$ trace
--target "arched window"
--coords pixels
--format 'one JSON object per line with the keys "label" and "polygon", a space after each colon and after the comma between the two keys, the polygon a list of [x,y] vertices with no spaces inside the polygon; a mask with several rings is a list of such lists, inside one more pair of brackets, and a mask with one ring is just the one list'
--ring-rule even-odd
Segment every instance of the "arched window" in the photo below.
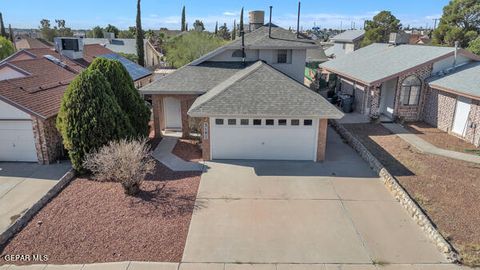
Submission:
{"label": "arched window", "polygon": [[418,105],[419,103],[420,95],[422,84],[421,80],[416,76],[412,75],[404,79],[401,85],[401,92],[400,101],[402,105]]}
{"label": "arched window", "polygon": [[238,49],[240,50],[236,50],[232,53],[232,57],[237,57],[241,58],[243,55],[243,54],[242,50]]}

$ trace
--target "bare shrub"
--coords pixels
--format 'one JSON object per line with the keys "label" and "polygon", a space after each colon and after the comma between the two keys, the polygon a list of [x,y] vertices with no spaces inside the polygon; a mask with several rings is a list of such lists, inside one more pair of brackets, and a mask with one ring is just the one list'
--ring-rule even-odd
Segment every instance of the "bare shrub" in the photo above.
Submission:
{"label": "bare shrub", "polygon": [[153,171],[155,163],[151,157],[149,147],[146,140],[128,140],[124,139],[119,141],[113,141],[92,153],[88,154],[84,162],[84,167],[92,172],[96,181],[111,181],[120,182],[124,189],[126,195],[136,195],[140,190],[140,186],[147,174]]}

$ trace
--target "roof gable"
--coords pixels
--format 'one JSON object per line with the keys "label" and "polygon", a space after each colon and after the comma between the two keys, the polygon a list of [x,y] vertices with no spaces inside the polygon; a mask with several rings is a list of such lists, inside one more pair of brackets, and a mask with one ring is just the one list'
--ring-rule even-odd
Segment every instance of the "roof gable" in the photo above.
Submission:
{"label": "roof gable", "polygon": [[211,90],[198,98],[191,107],[187,114],[195,117],[199,117],[217,115],[230,116],[297,117],[341,118],[343,114],[320,95],[307,88],[293,79],[275,69],[262,61],[259,61],[249,67],[239,71],[229,78],[216,86]]}
{"label": "roof gable", "polygon": [[451,92],[456,92],[476,99],[480,99],[480,62],[475,62],[460,67],[451,73],[446,75],[442,77],[435,77],[430,80],[429,85],[433,88]]}
{"label": "roof gable", "polygon": [[364,37],[365,33],[365,30],[347,30],[331,38],[332,41],[339,42],[354,42]]}

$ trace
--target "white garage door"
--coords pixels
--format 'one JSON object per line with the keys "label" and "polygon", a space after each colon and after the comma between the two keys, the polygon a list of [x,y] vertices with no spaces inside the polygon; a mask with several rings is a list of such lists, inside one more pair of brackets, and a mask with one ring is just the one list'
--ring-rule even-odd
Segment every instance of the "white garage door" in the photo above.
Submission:
{"label": "white garage door", "polygon": [[318,119],[239,119],[217,118],[211,120],[211,149],[212,159],[255,159],[278,160],[316,160],[316,148]]}
{"label": "white garage door", "polygon": [[38,161],[35,148],[34,138],[31,121],[26,121],[0,120],[0,161],[23,161],[34,162]]}

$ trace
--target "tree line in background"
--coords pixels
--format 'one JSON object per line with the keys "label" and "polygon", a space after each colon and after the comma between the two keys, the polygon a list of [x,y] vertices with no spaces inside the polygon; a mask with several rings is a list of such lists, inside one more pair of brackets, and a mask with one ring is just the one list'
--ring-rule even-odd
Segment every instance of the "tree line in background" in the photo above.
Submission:
{"label": "tree line in background", "polygon": [[[432,41],[432,45],[443,46],[454,46],[457,40],[461,48],[466,48],[472,52],[480,55],[480,1],[476,0],[451,0],[448,5],[444,7],[442,16],[438,27],[431,32]],[[361,45],[366,46],[375,43],[383,43],[388,42],[390,32],[399,32],[402,28],[400,21],[390,11],[382,11],[373,17],[373,19],[365,21],[365,37]]]}
{"label": "tree line in background", "polygon": [[14,35],[10,23],[8,29],[8,33],[7,33],[3,20],[3,16],[1,12],[0,14],[0,61],[7,57],[15,52],[14,39]]}

